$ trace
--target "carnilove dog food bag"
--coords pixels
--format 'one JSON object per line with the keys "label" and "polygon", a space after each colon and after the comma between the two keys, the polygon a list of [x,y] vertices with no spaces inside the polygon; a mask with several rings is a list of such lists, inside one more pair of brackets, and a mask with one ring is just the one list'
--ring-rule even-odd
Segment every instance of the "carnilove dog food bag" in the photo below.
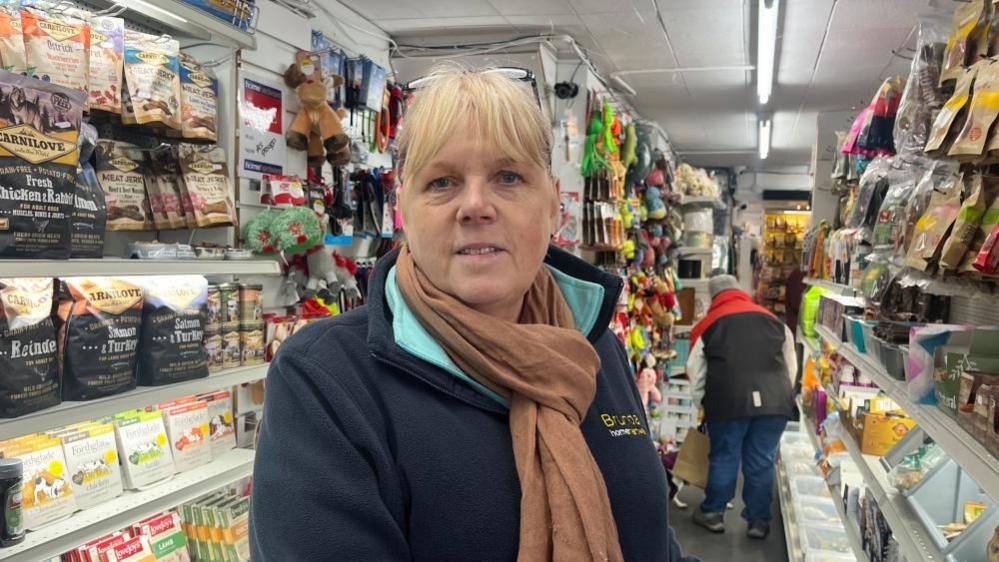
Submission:
{"label": "carnilove dog food bag", "polygon": [[19,416],[60,403],[61,399],[58,370],[56,334],[51,315],[54,291],[52,278],[13,278],[0,280],[0,374],[0,417],[7,418]]}
{"label": "carnilove dog food bag", "polygon": [[21,17],[18,0],[1,0],[0,5],[0,55],[2,66],[2,70],[17,74],[26,74],[26,66]]}
{"label": "carnilove dog food bag", "polygon": [[124,20],[116,17],[95,17],[90,20],[91,30],[90,44],[88,109],[121,114],[121,90],[124,56]]}
{"label": "carnilove dog food bag", "polygon": [[195,140],[201,140],[213,143],[217,141],[217,108],[218,82],[216,78],[208,72],[191,56],[181,53],[179,58],[181,85],[182,135],[184,139]]}
{"label": "carnilove dog food bag", "polygon": [[179,41],[164,37],[126,30],[125,42],[124,74],[136,124],[158,124],[177,131],[181,130]]}
{"label": "carnilove dog food bag", "polygon": [[161,411],[154,409],[150,411],[136,410],[117,414],[114,418],[117,443],[125,478],[124,482],[127,489],[142,489],[158,482],[171,478],[175,471],[171,450]]}
{"label": "carnilove dog food bag", "polygon": [[64,400],[87,400],[114,394],[136,388],[136,370],[143,305],[143,289],[128,279],[103,277],[62,278],[60,285],[58,315],[61,322],[59,339],[62,362],[63,396]]}
{"label": "carnilove dog food bag", "polygon": [[104,242],[107,214],[103,191],[98,181],[96,173],[89,160],[95,149],[97,138],[97,129],[87,123],[81,123],[80,142],[80,159],[77,177],[77,187],[74,197],[74,210],[71,220],[71,256],[78,258],[103,258]]}
{"label": "carnilove dog food bag", "polygon": [[77,143],[85,93],[22,76],[0,71],[0,257],[23,258],[64,259],[70,256],[70,217],[73,211],[78,157]]}
{"label": "carnilove dog food bag", "polygon": [[107,208],[107,231],[126,231],[151,230],[154,226],[152,215],[147,196],[143,154],[133,145],[124,142],[101,139],[97,145],[97,159],[96,170],[98,179],[103,191]]}
{"label": "carnilove dog food bag", "polygon": [[145,386],[163,385],[208,376],[207,355],[204,341],[207,316],[207,296],[208,284],[205,278],[200,276],[149,276],[135,279],[144,289],[144,304],[142,317],[141,342],[142,353],[139,362],[139,383]]}
{"label": "carnilove dog food bag", "polygon": [[28,75],[40,80],[82,92],[87,93],[88,53],[90,46],[90,28],[86,23],[75,19],[58,17],[25,9],[21,13],[27,71]]}
{"label": "carnilove dog food bag", "polygon": [[123,488],[117,453],[117,447],[113,424],[108,423],[82,426],[71,433],[60,436],[66,460],[67,472],[75,491],[77,506],[81,509],[97,506],[122,494]]}
{"label": "carnilove dog food bag", "polygon": [[235,210],[224,150],[217,146],[201,146],[184,143],[179,148],[180,163],[184,184],[192,202],[194,217],[198,227],[226,226],[235,224]]}

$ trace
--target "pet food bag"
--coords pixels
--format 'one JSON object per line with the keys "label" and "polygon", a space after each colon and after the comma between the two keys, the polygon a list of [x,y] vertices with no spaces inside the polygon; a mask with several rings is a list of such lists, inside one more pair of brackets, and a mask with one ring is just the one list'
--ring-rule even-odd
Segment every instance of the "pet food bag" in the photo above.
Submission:
{"label": "pet food bag", "polygon": [[66,463],[68,476],[72,483],[75,492],[77,506],[81,509],[97,506],[122,494],[123,488],[113,424],[107,423],[85,428],[61,437]]}
{"label": "pet food bag", "polygon": [[11,278],[0,280],[0,369],[0,417],[6,418],[15,417],[58,404],[61,400],[57,355],[56,331],[51,316],[54,291],[52,278]]}
{"label": "pet food bag", "polygon": [[179,151],[180,165],[184,184],[191,201],[194,218],[198,227],[227,226],[236,224],[235,217],[235,210],[224,150],[217,146],[199,146],[185,143],[180,145]]}
{"label": "pet food bag", "polygon": [[1,0],[0,5],[0,60],[2,70],[17,74],[26,74],[26,66],[22,25],[19,0]]}
{"label": "pet food bag", "polygon": [[[994,191],[992,200],[989,206],[984,213],[980,224],[973,237],[959,269],[960,273],[978,273],[973,264],[989,235],[999,224],[999,195]],[[999,178],[988,176],[985,177],[986,186],[992,186],[992,190],[999,190]]]}
{"label": "pet food bag", "polygon": [[207,357],[204,340],[207,317],[207,280],[200,276],[150,276],[134,279],[144,290],[144,302],[141,335],[141,352],[138,377],[140,384],[147,386],[158,386],[208,376]]}
{"label": "pet food bag", "polygon": [[155,182],[161,202],[162,210],[171,229],[186,228],[196,228],[197,224],[193,216],[188,216],[183,201],[183,191],[181,187],[180,170],[176,149],[172,147],[160,150],[156,150],[149,153],[149,181]]}
{"label": "pet food bag", "polygon": [[209,440],[213,458],[217,458],[221,456],[227,451],[236,447],[236,440],[234,419],[232,405],[232,397],[230,391],[226,390],[202,395],[197,398],[207,403]]}
{"label": "pet food bag", "polygon": [[917,222],[913,232],[912,242],[906,257],[906,264],[921,271],[927,270],[938,257],[943,244],[960,211],[963,177],[958,175],[958,179],[934,189],[927,209]]}
{"label": "pet food bag", "polygon": [[73,211],[78,157],[77,143],[85,93],[6,72],[0,72],[0,187],[0,257],[23,258],[64,259],[70,256],[70,217]]}
{"label": "pet food bag", "polygon": [[164,37],[126,30],[124,50],[124,74],[136,124],[158,124],[177,131],[181,131],[179,41]]}
{"label": "pet food bag", "polygon": [[152,230],[154,226],[151,209],[147,196],[143,154],[133,145],[123,142],[103,139],[97,142],[97,159],[96,170],[98,179],[103,191],[107,208],[107,231],[127,231]]}
{"label": "pet food bag", "polygon": [[966,69],[961,69],[954,92],[935,117],[924,151],[928,154],[936,156],[942,156],[946,154],[948,146],[945,142],[950,136],[951,130],[958,130],[963,124],[973,85],[979,65]]}
{"label": "pet food bag", "polygon": [[116,437],[123,470],[125,488],[130,489],[142,489],[171,477],[175,471],[171,449],[161,412],[155,409],[150,411],[139,410],[120,413],[114,417]]}
{"label": "pet food bag", "polygon": [[218,81],[211,73],[206,71],[196,59],[182,52],[179,59],[180,67],[181,91],[182,137],[189,140],[200,140],[213,143],[217,141],[218,101]]}
{"label": "pet food bag", "polygon": [[90,20],[91,29],[89,66],[88,109],[99,110],[117,114],[121,114],[121,87],[123,76],[124,50],[124,20],[116,17],[95,17]]}
{"label": "pet food bag", "polygon": [[136,385],[137,350],[139,341],[143,306],[143,288],[126,279],[103,277],[73,277],[61,279],[58,313],[61,323],[59,337],[64,400],[89,400],[134,389]]}
{"label": "pet food bag", "polygon": [[164,196],[151,168],[151,161],[147,161],[144,167],[146,176],[145,181],[146,195],[149,206],[153,227],[157,230],[166,230],[174,228],[173,224],[167,214],[166,215]]}
{"label": "pet food bag", "polygon": [[985,213],[995,196],[996,192],[992,186],[987,186],[981,173],[975,173],[972,178],[970,195],[963,202],[950,234],[944,244],[939,262],[940,268],[944,270],[953,270],[958,269],[984,218]]}
{"label": "pet food bag", "polygon": [[77,508],[73,489],[66,471],[66,463],[61,444],[57,439],[38,435],[24,438],[20,449],[4,450],[5,456],[18,458],[22,460],[24,467],[22,490],[22,506],[25,530],[37,530],[49,524],[69,517]]}
{"label": "pet food bag", "polygon": [[979,27],[985,25],[987,20],[984,1],[971,1],[960,5],[954,11],[952,31],[945,48],[940,80],[940,84],[957,79],[963,67],[977,50],[975,42]]}
{"label": "pet food bag", "polygon": [[999,115],[999,61],[992,59],[985,59],[975,65],[978,69],[968,112],[968,117],[947,154],[958,160],[966,162],[980,158],[985,150],[994,123]]}
{"label": "pet food bag", "polygon": [[192,560],[182,522],[178,514],[174,510],[142,520],[131,528],[136,536],[144,536],[148,537],[156,562],[188,562]]}
{"label": "pet food bag", "polygon": [[194,469],[208,463],[212,460],[212,453],[209,438],[209,420],[206,402],[198,400],[161,409],[172,451],[176,470],[182,472]]}
{"label": "pet food bag", "polygon": [[86,95],[87,91],[90,41],[90,27],[84,22],[71,18],[63,18],[25,9],[21,13],[27,74],[40,80],[78,91]]}
{"label": "pet food bag", "polygon": [[98,181],[96,173],[89,160],[95,149],[97,140],[97,129],[88,123],[81,123],[80,142],[80,158],[77,174],[77,188],[74,194],[74,210],[71,217],[71,257],[80,258],[99,258],[103,257],[107,212],[103,191]]}

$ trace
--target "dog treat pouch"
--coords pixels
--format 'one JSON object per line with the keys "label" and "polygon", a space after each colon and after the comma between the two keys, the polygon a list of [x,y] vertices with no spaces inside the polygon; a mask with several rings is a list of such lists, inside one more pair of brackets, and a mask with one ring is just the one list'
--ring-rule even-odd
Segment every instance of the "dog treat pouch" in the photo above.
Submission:
{"label": "dog treat pouch", "polygon": [[963,182],[963,176],[959,176],[956,180],[934,189],[927,209],[917,222],[913,234],[912,242],[906,257],[906,265],[922,271],[927,270],[937,257],[940,249],[957,217],[961,208],[961,194]]}
{"label": "dog treat pouch", "polygon": [[26,66],[21,16],[19,6],[19,0],[2,0],[0,4],[0,62],[3,70],[17,74],[26,74]]}
{"label": "dog treat pouch", "polygon": [[4,375],[0,379],[0,418],[16,417],[60,403],[61,397],[58,372],[56,333],[51,314],[54,291],[52,278],[0,278],[0,370]]}
{"label": "dog treat pouch", "polygon": [[195,221],[198,227],[227,226],[235,224],[235,210],[224,150],[217,146],[201,146],[183,143],[179,147],[180,166],[185,187],[191,199]]}
{"label": "dog treat pouch", "polygon": [[950,149],[948,155],[962,161],[972,161],[982,156],[999,112],[999,61],[987,59],[976,63],[977,72],[967,118]]}
{"label": "dog treat pouch", "polygon": [[[974,267],[974,263],[979,253],[982,249],[989,235],[999,224],[999,196],[994,196],[989,206],[985,212],[961,264],[959,271],[961,273],[981,273]],[[992,186],[995,194],[999,189],[999,178],[985,176],[986,186]]]}
{"label": "dog treat pouch", "polygon": [[127,143],[102,139],[97,143],[97,161],[96,168],[98,180],[104,193],[107,209],[107,231],[126,231],[151,230],[154,226],[145,184],[146,180],[143,155],[136,147]]}
{"label": "dog treat pouch", "polygon": [[121,114],[121,91],[124,57],[124,20],[116,17],[96,17],[90,20],[91,29],[88,86],[88,109],[99,110],[117,114]]}
{"label": "dog treat pouch", "polygon": [[958,77],[956,86],[953,94],[944,105],[935,118],[924,151],[928,154],[942,156],[946,153],[947,148],[945,143],[952,129],[961,126],[967,107],[975,77],[979,66],[975,65],[970,68],[962,70]]}
{"label": "dog treat pouch", "polygon": [[141,342],[142,352],[139,363],[139,383],[145,386],[158,386],[208,376],[207,357],[204,340],[207,317],[207,298],[208,282],[203,276],[183,276],[150,276],[135,279],[144,289],[144,300]]}
{"label": "dog treat pouch", "polygon": [[186,215],[180,178],[180,169],[176,149],[171,147],[153,151],[148,154],[148,172],[147,187],[154,187],[160,200],[159,205],[168,225],[166,228],[177,229],[188,227],[193,229],[197,226],[192,216],[189,221]]}
{"label": "dog treat pouch", "polygon": [[27,71],[28,75],[40,80],[87,93],[90,40],[90,27],[80,20],[57,17],[25,9],[21,13]]}
{"label": "dog treat pouch", "polygon": [[0,257],[23,258],[66,259],[70,254],[70,217],[73,211],[78,155],[77,143],[84,99],[83,93],[7,72],[0,72],[0,185]]}
{"label": "dog treat pouch", "polygon": [[80,158],[77,174],[77,187],[74,197],[74,210],[71,217],[71,257],[80,258],[102,258],[103,253],[107,214],[104,193],[98,181],[96,173],[89,160],[96,147],[97,137],[97,130],[88,123],[81,123],[81,130],[79,146]]}
{"label": "dog treat pouch", "polygon": [[179,57],[181,86],[182,134],[184,139],[193,140],[201,140],[213,143],[217,141],[217,113],[218,81],[213,75],[205,70],[198,61],[182,52]]}
{"label": "dog treat pouch", "polygon": [[995,197],[995,189],[986,184],[982,175],[977,173],[972,176],[970,195],[964,200],[951,232],[944,244],[939,263],[942,270],[952,270],[957,269],[974,238],[984,218],[985,213],[990,203]]}
{"label": "dog treat pouch", "polygon": [[957,79],[960,75],[963,66],[967,64],[972,54],[977,51],[975,42],[978,28],[986,23],[986,17],[984,1],[974,0],[973,1],[961,4],[955,9],[951,34],[947,41],[944,53],[940,79],[940,84]]}
{"label": "dog treat pouch", "polygon": [[105,277],[80,277],[61,279],[58,314],[61,321],[59,334],[62,360],[63,396],[64,400],[87,400],[119,393],[136,387],[136,370],[143,304],[143,288],[126,279]]}
{"label": "dog treat pouch", "polygon": [[124,73],[135,118],[136,124],[159,124],[178,131],[181,131],[180,97],[179,42],[173,39],[126,30],[125,41]]}

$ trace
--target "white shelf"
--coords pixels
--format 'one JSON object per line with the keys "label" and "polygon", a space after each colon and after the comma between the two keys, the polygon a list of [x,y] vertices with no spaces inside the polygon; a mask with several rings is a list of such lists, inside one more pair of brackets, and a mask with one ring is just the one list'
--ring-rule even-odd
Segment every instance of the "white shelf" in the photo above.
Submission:
{"label": "white shelf", "polygon": [[208,377],[169,385],[150,387],[139,387],[131,391],[90,401],[66,402],[56,406],[15,418],[0,420],[0,441],[32,433],[41,432],[70,424],[111,415],[125,410],[143,407],[176,398],[225,388],[265,378],[267,373],[268,365],[264,364],[221,371]]}
{"label": "white shelf", "polygon": [[837,352],[865,373],[874,383],[900,406],[948,455],[954,459],[993,500],[999,501],[999,460],[962,428],[956,421],[934,405],[915,404],[909,398],[905,382],[892,378],[880,363],[876,362],[871,356],[861,353],[851,344],[838,341],[830,331],[821,326],[818,331],[822,337],[836,347]]}
{"label": "white shelf", "polygon": [[856,295],[858,291],[848,286],[836,283],[831,281],[812,278],[807,278],[803,281],[808,285],[823,288],[836,294],[843,295],[847,295],[851,296]]}
{"label": "white shelf", "polygon": [[690,256],[701,255],[705,255],[709,256],[713,254],[713,248],[683,247],[679,247],[678,250],[681,257]]}
{"label": "white shelf", "polygon": [[726,207],[724,203],[719,198],[709,197],[695,197],[683,196],[680,203],[681,206],[710,206],[716,209],[725,209]]}
{"label": "white shelf", "polygon": [[[140,3],[134,0],[118,0],[117,3],[128,8],[124,16],[127,20],[146,24],[161,30],[171,30],[174,35],[204,40],[218,45],[252,50],[256,48],[256,39],[253,34],[239,29],[197,8],[176,0],[144,0]],[[89,4],[101,7],[108,7],[114,4],[109,0],[84,0]]]}
{"label": "white shelf", "polygon": [[147,517],[195,499],[252,474],[255,450],[235,449],[201,468],[183,473],[144,491],[128,492],[99,506],[78,512],[69,518],[37,531],[29,532],[23,543],[9,548],[0,549],[0,560],[15,562],[35,562],[52,558],[102,535],[113,532]]}
{"label": "white shelf", "polygon": [[278,275],[282,272],[277,261],[269,259],[227,260],[171,260],[105,258],[99,259],[43,260],[24,260],[18,259],[0,260],[0,277],[43,277],[137,275],[180,275],[187,274],[211,276],[216,275]]}

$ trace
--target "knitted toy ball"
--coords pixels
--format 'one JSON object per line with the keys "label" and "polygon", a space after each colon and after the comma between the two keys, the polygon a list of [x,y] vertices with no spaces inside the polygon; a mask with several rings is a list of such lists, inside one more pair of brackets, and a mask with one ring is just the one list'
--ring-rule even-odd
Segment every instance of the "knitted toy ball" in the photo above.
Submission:
{"label": "knitted toy ball", "polygon": [[268,209],[251,218],[244,226],[242,234],[244,245],[255,253],[260,254],[274,253],[276,250],[274,243],[273,236],[270,230],[271,226],[274,221],[281,213]]}
{"label": "knitted toy ball", "polygon": [[311,209],[304,207],[292,207],[281,212],[271,223],[270,232],[274,240],[274,247],[287,256],[304,252],[316,246],[322,242],[323,231],[320,220]]}

